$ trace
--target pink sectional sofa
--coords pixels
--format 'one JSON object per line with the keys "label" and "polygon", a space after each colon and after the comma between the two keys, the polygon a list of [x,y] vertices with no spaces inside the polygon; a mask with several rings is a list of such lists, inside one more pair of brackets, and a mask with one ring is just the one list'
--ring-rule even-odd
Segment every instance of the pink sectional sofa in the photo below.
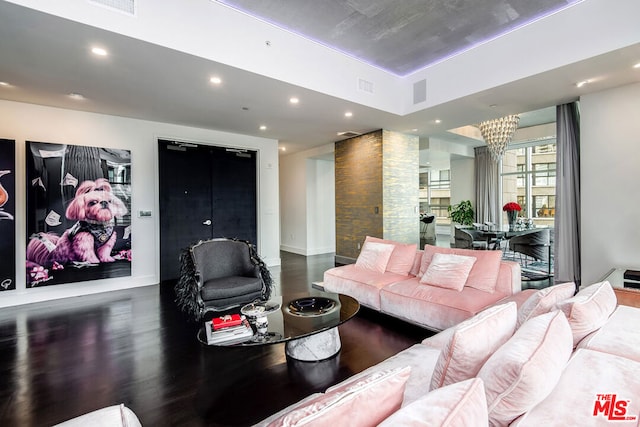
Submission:
{"label": "pink sectional sofa", "polygon": [[257,426],[321,426],[344,425],[346,419],[349,426],[536,426],[637,426],[640,422],[640,322],[640,309],[617,305],[615,294],[607,281],[586,287],[574,296],[575,288],[572,282],[536,291],[525,291],[512,301],[499,303],[462,322],[423,341],[321,393],[317,393],[260,422]]}
{"label": "pink sectional sofa", "polygon": [[371,237],[367,237],[356,263],[328,269],[324,274],[322,286],[326,291],[346,294],[356,299],[362,305],[429,329],[440,331],[471,317],[490,305],[519,292],[521,288],[521,273],[518,263],[501,260],[502,251],[481,251],[440,247],[425,245],[424,250],[417,250],[416,244],[405,244]]}

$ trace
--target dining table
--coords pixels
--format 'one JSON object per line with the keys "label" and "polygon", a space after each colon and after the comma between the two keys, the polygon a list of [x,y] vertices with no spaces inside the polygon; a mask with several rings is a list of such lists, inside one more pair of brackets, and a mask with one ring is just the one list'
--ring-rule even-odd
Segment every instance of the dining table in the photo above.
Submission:
{"label": "dining table", "polygon": [[500,229],[496,230],[477,230],[478,236],[486,239],[487,244],[487,248],[495,250],[499,250],[501,241],[506,239],[507,240],[513,237],[529,233],[539,229],[549,228],[541,225],[537,227],[522,228],[512,229],[508,229],[504,230]]}

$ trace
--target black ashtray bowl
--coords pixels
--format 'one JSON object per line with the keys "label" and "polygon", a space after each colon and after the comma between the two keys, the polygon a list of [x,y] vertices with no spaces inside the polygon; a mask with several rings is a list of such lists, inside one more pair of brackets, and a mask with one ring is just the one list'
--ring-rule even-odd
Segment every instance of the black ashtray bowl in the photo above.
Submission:
{"label": "black ashtray bowl", "polygon": [[303,316],[315,316],[327,313],[336,307],[336,302],[330,298],[322,297],[305,297],[303,298],[299,298],[289,302],[288,307],[289,311],[293,314]]}

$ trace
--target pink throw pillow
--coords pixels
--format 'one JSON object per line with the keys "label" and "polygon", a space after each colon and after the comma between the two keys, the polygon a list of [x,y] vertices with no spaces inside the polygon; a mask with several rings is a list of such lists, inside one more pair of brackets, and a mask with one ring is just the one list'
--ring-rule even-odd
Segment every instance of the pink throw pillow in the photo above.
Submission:
{"label": "pink throw pillow", "polygon": [[391,244],[395,247],[393,251],[386,267],[386,271],[392,272],[396,274],[407,276],[413,265],[417,249],[417,244],[405,244],[401,243],[369,236],[367,236],[364,243],[371,242],[378,243]]}
{"label": "pink throw pillow", "polygon": [[478,378],[484,380],[490,424],[494,426],[506,426],[519,416],[531,409],[548,396],[556,385],[572,352],[572,335],[567,319],[561,311],[556,310],[533,318],[522,325],[509,340],[492,355],[478,373]]}
{"label": "pink throw pillow", "polygon": [[484,310],[473,317],[462,322],[455,327],[447,342],[443,346],[432,376],[430,388],[432,390],[475,377],[489,357],[512,336],[515,330],[517,313],[517,307],[515,302],[508,303],[492,307]]}
{"label": "pink throw pillow", "polygon": [[487,404],[482,380],[475,378],[447,386],[431,392],[401,409],[382,422],[378,427],[386,427],[409,426],[415,427],[440,426],[470,426],[481,427],[488,426]]}
{"label": "pink throw pillow", "polygon": [[477,260],[469,274],[466,286],[472,287],[479,290],[492,293],[495,291],[502,255],[502,251],[484,250],[478,250],[438,247],[429,245],[425,245],[421,263],[419,275],[421,276],[425,273],[435,254],[440,253],[475,257]]}
{"label": "pink throw pillow", "polygon": [[539,290],[529,297],[522,305],[518,311],[517,327],[519,327],[528,320],[539,315],[544,314],[555,308],[557,303],[572,297],[575,292],[575,282],[568,282]]}
{"label": "pink throw pillow", "polygon": [[382,273],[386,271],[387,264],[394,249],[394,245],[371,242],[365,242],[357,259],[355,265],[361,268]]}
{"label": "pink throw pillow", "polygon": [[304,405],[295,408],[270,423],[269,427],[283,426],[332,427],[343,424],[348,420],[348,426],[365,427],[377,425],[399,409],[402,403],[405,387],[411,371],[410,367],[375,372],[357,381],[348,382],[310,400],[306,401]]}
{"label": "pink throw pillow", "polygon": [[462,290],[466,283],[470,272],[477,258],[452,254],[445,254],[437,253],[433,256],[433,260],[420,280],[420,283],[460,291]]}
{"label": "pink throw pillow", "polygon": [[556,306],[558,309],[563,311],[567,318],[572,331],[574,348],[585,336],[598,329],[604,324],[614,311],[617,305],[617,298],[609,282],[605,281],[584,288],[573,297],[560,302]]}

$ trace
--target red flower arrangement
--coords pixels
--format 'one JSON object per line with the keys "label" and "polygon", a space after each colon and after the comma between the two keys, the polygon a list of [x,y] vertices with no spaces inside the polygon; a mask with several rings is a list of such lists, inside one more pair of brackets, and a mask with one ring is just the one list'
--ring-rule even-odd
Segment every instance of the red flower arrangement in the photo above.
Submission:
{"label": "red flower arrangement", "polygon": [[506,203],[503,207],[503,211],[508,211],[506,212],[515,211],[521,211],[522,208],[521,207],[518,203],[514,202],[508,202],[510,203]]}

